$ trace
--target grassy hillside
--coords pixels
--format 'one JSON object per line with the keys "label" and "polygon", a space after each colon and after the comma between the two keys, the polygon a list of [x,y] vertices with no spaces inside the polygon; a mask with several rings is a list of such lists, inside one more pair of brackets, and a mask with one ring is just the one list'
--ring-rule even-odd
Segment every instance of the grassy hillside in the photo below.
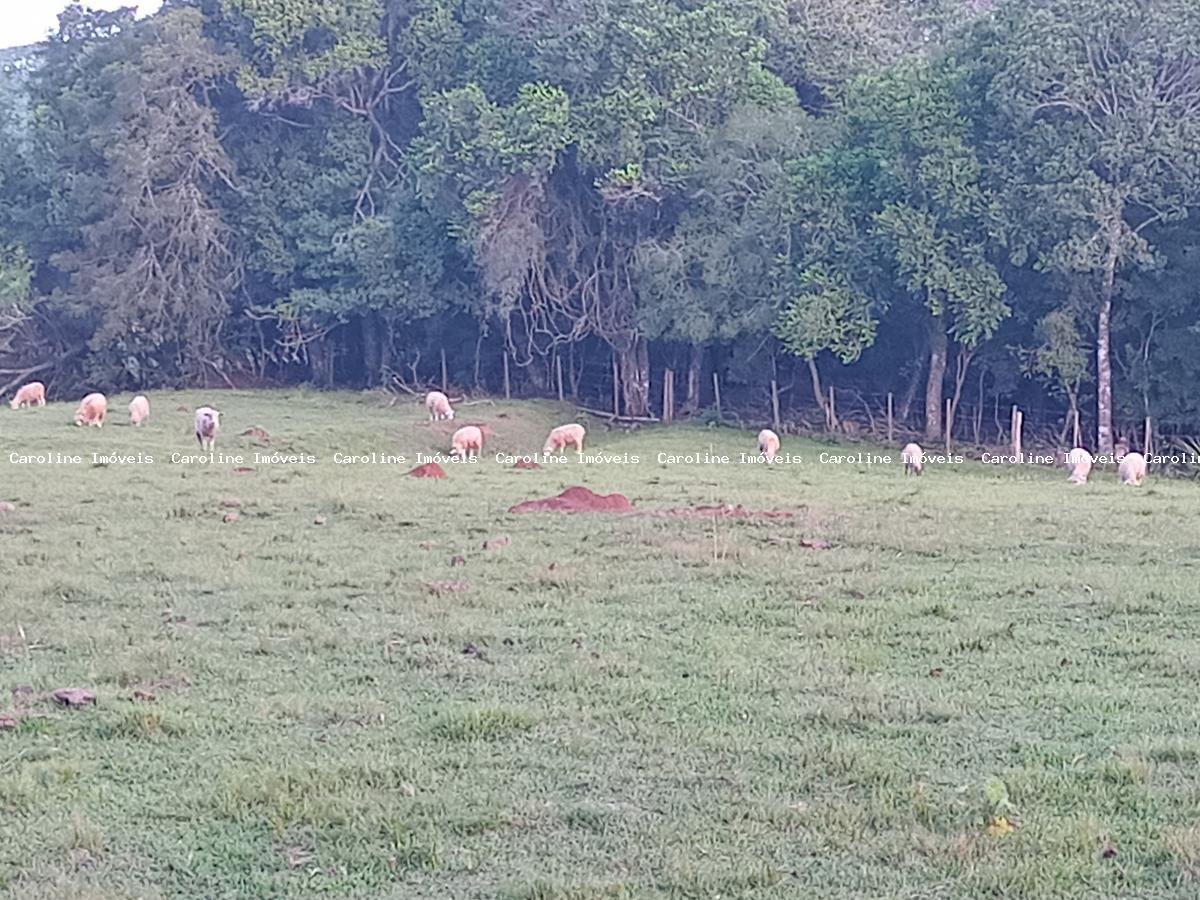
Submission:
{"label": "grassy hillside", "polygon": [[[72,405],[0,413],[0,498],[16,505],[0,518],[0,893],[14,898],[287,897],[473,898],[960,897],[1195,897],[1200,864],[1200,715],[1190,701],[1200,669],[1196,484],[1151,479],[1142,489],[1120,487],[1111,470],[1076,488],[1058,470],[961,464],[905,479],[895,465],[819,465],[818,453],[868,451],[784,440],[805,461],[781,466],[658,464],[656,454],[752,452],[754,434],[692,426],[619,433],[591,424],[591,450],[642,461],[518,470],[491,461],[492,451],[536,452],[548,428],[575,416],[552,405],[515,403],[464,407],[455,423],[430,424],[416,403],[387,407],[370,395],[247,393],[151,395],[155,416],[143,430],[123,424],[124,396],[102,432],[71,427]],[[436,452],[462,422],[486,422],[496,431],[480,464],[448,466],[445,480],[404,478],[408,465],[334,465],[332,454]],[[577,484],[626,494],[638,510],[627,515],[507,514],[509,505]],[[206,401],[223,410],[219,452],[244,455],[243,463],[171,464],[172,452],[197,453],[187,410]],[[714,503],[790,512],[789,518],[677,517],[661,511]],[[93,690],[96,705],[64,710],[48,694],[63,686]],[[9,455],[79,454],[80,464],[13,464]],[[254,451],[318,457],[317,463],[255,463]],[[92,464],[91,454],[155,457],[154,464]],[[271,440],[238,435],[255,425]]]}

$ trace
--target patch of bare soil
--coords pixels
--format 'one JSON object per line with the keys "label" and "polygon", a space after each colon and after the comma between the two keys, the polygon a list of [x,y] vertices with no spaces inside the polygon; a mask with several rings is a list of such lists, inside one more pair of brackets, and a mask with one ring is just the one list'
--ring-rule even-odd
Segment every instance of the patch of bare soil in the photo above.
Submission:
{"label": "patch of bare soil", "polygon": [[635,508],[624,494],[616,493],[600,495],[583,486],[571,486],[557,496],[526,501],[515,505],[509,509],[510,513],[542,511],[592,512],[628,512]]}
{"label": "patch of bare soil", "polygon": [[410,470],[407,474],[414,477],[427,478],[443,478],[447,477],[443,468],[438,463],[427,463],[418,466]]}

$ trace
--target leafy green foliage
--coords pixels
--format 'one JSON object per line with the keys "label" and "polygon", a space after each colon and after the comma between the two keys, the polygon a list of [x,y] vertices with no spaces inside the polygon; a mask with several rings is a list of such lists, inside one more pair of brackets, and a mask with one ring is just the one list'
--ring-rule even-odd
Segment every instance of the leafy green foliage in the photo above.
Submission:
{"label": "leafy green foliage", "polygon": [[332,3],[321,0],[222,0],[227,9],[242,16],[247,21],[254,49],[251,58],[238,73],[239,84],[249,95],[273,94],[295,84],[313,84],[356,67],[381,64],[386,58],[386,49],[382,34],[383,0],[342,0]]}
{"label": "leafy green foliage", "polygon": [[952,371],[954,404],[976,372],[976,405],[1027,389],[1074,408],[1089,396],[1120,417],[1154,416],[1183,428],[1195,408],[1186,389],[1200,305],[1187,290],[1200,189],[1200,11],[1184,0],[1110,7],[1101,0],[916,0],[700,0],[477,0],[468,4],[436,0],[186,0],[149,19],[69,5],[51,42],[0,55],[0,245],[24,248],[37,334],[20,338],[24,365],[61,357],[63,379],[110,384],[187,380],[199,371],[374,384],[447,351],[450,379],[499,384],[502,343],[527,390],[548,391],[556,355],[589,359],[578,389],[608,399],[606,354],[615,357],[625,412],[651,413],[652,375],[687,360],[688,411],[697,411],[703,367],[719,367],[735,386],[818,377],[825,358],[842,361],[832,380],[867,396],[925,385],[926,429],[934,434]]}

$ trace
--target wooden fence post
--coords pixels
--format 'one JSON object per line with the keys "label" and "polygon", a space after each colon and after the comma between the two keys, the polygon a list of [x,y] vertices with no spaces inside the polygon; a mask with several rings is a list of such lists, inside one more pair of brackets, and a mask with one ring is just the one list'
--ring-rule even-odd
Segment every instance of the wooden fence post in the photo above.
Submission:
{"label": "wooden fence post", "polygon": [[951,418],[952,402],[948,397],[945,402],[945,436],[946,454],[948,458],[951,454],[953,422]]}
{"label": "wooden fence post", "polygon": [[774,430],[778,433],[781,429],[781,423],[779,401],[778,383],[774,378],[771,382],[771,395],[773,422]]}
{"label": "wooden fence post", "polygon": [[557,391],[559,403],[564,401],[564,389],[561,357],[556,350],[555,357],[555,363]]}
{"label": "wooden fence post", "polygon": [[620,395],[620,391],[619,368],[615,351],[612,358],[613,382],[613,416],[620,416],[620,405],[619,401]]}
{"label": "wooden fence post", "polygon": [[893,402],[893,396],[892,392],[888,392],[887,397],[887,440],[890,445],[894,440],[894,425]]}
{"label": "wooden fence post", "polygon": [[830,386],[828,390],[829,398],[828,411],[827,430],[834,431],[837,420],[835,408],[835,394],[833,386]]}
{"label": "wooden fence post", "polygon": [[506,348],[503,357],[503,376],[505,396],[506,400],[511,399],[510,369],[509,366],[509,354]]}
{"label": "wooden fence post", "polygon": [[442,391],[444,392],[448,390],[448,383],[447,366],[445,349],[441,348],[441,383]]}
{"label": "wooden fence post", "polygon": [[713,375],[714,396],[717,418],[718,423],[723,421],[719,374],[714,370]]}

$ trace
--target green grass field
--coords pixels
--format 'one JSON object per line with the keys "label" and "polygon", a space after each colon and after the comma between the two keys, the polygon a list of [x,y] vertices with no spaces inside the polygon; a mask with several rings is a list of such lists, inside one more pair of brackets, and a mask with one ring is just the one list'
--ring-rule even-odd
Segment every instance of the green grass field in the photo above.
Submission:
{"label": "green grass field", "polygon": [[[155,416],[143,430],[124,424],[127,396],[113,398],[110,423],[101,432],[71,427],[72,404],[0,413],[0,498],[17,506],[0,516],[0,715],[16,726],[0,729],[0,894],[15,898],[257,898],[343,896],[390,898],[760,898],[1195,897],[1200,895],[1200,625],[1200,487],[1153,477],[1141,488],[1121,487],[1110,469],[1077,488],[1058,470],[961,464],[905,479],[899,466],[817,465],[828,445],[784,439],[803,465],[657,465],[657,452],[752,452],[754,434],[700,426],[618,433],[592,422],[590,450],[641,455],[641,463],[515,470],[492,462],[491,451],[536,452],[549,426],[575,418],[570,408],[512,402],[461,408],[457,422],[430,424],[416,402],[388,407],[373,394],[193,393],[151,395]],[[332,453],[444,451],[454,425],[486,420],[496,432],[481,464],[449,467],[445,481],[402,477],[408,466],[334,466]],[[171,465],[171,452],[197,453],[188,408],[205,401],[223,410],[220,452],[314,454],[315,465]],[[507,514],[509,505],[578,484],[628,495],[636,514]],[[668,518],[653,511],[715,502],[794,512],[789,519]],[[13,465],[9,452],[82,454],[80,465]],[[62,686],[94,690],[97,705],[64,710],[48,696]],[[90,452],[155,455],[156,464],[92,466]],[[270,432],[270,445],[239,434],[253,425]]]}

